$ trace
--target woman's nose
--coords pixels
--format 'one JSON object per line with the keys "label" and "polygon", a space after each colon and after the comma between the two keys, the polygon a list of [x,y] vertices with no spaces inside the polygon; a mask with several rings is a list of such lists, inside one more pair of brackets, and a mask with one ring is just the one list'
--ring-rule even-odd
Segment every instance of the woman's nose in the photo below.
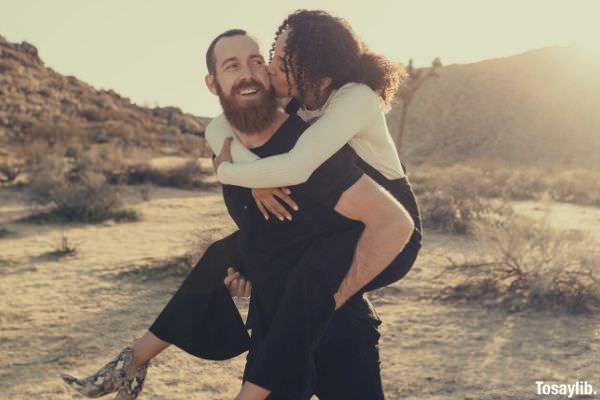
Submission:
{"label": "woman's nose", "polygon": [[273,64],[274,63],[271,63],[267,64],[267,72],[270,76],[274,76],[276,72],[275,73],[275,68]]}

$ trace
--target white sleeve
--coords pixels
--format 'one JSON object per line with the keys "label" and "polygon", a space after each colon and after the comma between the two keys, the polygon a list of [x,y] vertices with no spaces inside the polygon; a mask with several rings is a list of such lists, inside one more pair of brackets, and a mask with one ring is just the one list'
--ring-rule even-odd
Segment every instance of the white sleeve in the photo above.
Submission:
{"label": "white sleeve", "polygon": [[339,89],[334,95],[322,116],[302,134],[293,148],[288,152],[241,164],[229,163],[225,162],[220,165],[217,172],[218,179],[223,183],[252,188],[266,188],[290,186],[306,182],[316,169],[339,150],[355,136],[366,130],[382,112],[381,105],[377,95],[367,86],[362,84],[352,84]]}
{"label": "white sleeve", "polygon": [[238,163],[251,162],[260,158],[241,143],[229,122],[223,114],[220,114],[209,123],[205,131],[205,137],[211,149],[216,156],[220,153],[226,138],[231,137],[233,138],[231,146],[231,155],[234,163]]}
{"label": "white sleeve", "polygon": [[224,142],[226,138],[231,137],[235,137],[234,133],[230,125],[223,114],[221,114],[216,117],[210,121],[205,130],[205,137],[213,153],[218,155],[220,152]]}

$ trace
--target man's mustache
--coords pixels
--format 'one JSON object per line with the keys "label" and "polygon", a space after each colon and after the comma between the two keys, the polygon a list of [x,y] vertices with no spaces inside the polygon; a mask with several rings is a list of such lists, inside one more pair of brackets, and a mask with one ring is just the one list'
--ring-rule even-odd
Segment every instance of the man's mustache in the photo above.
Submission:
{"label": "man's mustache", "polygon": [[241,81],[232,87],[232,92],[237,92],[246,89],[253,89],[266,91],[266,87],[260,82],[256,80],[252,79],[253,80],[245,80]]}

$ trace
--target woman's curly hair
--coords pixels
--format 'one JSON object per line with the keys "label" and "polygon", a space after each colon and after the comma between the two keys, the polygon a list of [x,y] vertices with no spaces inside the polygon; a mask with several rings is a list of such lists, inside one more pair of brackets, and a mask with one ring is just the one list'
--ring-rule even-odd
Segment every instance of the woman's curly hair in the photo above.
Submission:
{"label": "woman's curly hair", "polygon": [[370,51],[354,32],[347,21],[320,10],[297,10],[286,18],[276,31],[275,39],[269,54],[272,59],[277,39],[284,31],[289,30],[284,52],[283,63],[286,76],[291,76],[296,84],[299,100],[304,103],[308,89],[315,93],[317,103],[321,103],[319,88],[319,81],[328,76],[332,79],[331,89],[336,89],[350,82],[364,83],[380,96],[386,109],[389,108],[401,81],[405,76],[405,72],[401,65],[393,63],[386,58]]}

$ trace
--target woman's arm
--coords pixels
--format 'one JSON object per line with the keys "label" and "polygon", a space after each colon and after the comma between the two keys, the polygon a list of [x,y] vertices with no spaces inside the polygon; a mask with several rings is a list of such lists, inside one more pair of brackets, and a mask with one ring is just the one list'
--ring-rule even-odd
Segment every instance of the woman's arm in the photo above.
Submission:
{"label": "woman's arm", "polygon": [[322,116],[300,136],[295,146],[289,152],[242,164],[223,162],[218,168],[218,178],[222,183],[251,188],[268,188],[289,186],[304,183],[318,167],[346,144],[353,137],[368,128],[382,112],[378,97],[368,86],[361,84],[352,84],[341,88],[334,95]]}
{"label": "woman's arm", "polygon": [[346,217],[363,222],[365,227],[358,241],[353,261],[351,266],[334,297],[337,309],[353,295],[366,285],[387,267],[404,248],[408,242],[414,229],[414,222],[404,207],[390,194],[367,175],[363,175],[357,182],[343,193],[336,205],[335,210]]}
{"label": "woman's arm", "polygon": [[219,154],[223,152],[224,144],[228,138],[232,138],[231,147],[231,152],[236,163],[244,163],[258,159],[259,157],[248,149],[240,142],[231,126],[224,115],[220,114],[212,120],[207,126],[205,132],[205,137],[209,146],[214,154]]}
{"label": "woman's arm", "polygon": [[205,132],[205,137],[207,141],[209,146],[215,155],[221,152],[224,143],[227,138],[230,137],[236,138],[234,132],[232,128],[223,114],[221,114],[211,120],[207,126]]}

